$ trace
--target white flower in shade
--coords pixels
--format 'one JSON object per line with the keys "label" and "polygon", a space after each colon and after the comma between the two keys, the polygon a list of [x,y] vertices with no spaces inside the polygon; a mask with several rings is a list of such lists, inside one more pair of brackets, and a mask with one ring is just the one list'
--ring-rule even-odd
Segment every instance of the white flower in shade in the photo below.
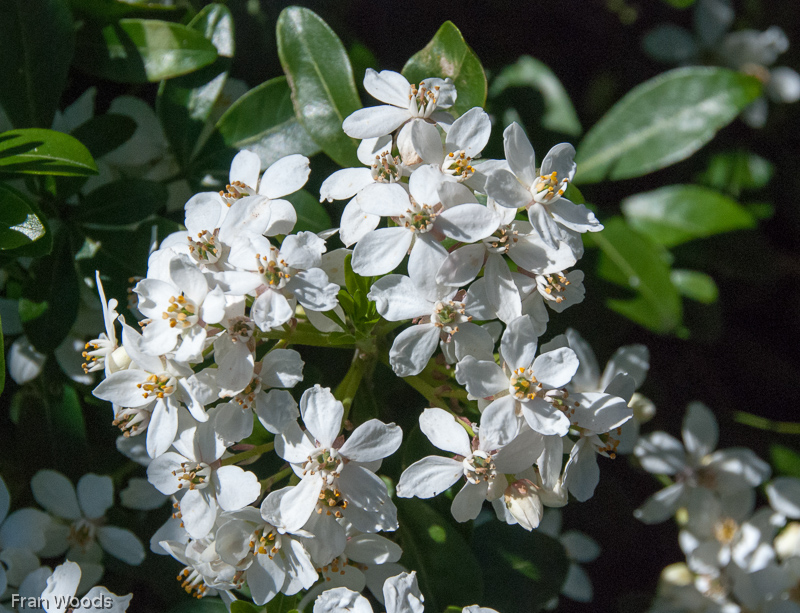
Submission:
{"label": "white flower in shade", "polygon": [[187,256],[168,251],[158,251],[152,255],[149,262],[148,277],[137,284],[133,291],[139,295],[137,308],[148,319],[142,333],[142,350],[156,357],[175,351],[174,358],[181,362],[201,362],[207,339],[207,325],[220,323],[225,315],[226,300],[223,291],[218,286],[210,287],[208,279]]}
{"label": "white flower in shade", "polygon": [[[310,164],[307,157],[297,154],[289,155],[278,160],[270,166],[260,176],[261,166],[260,159],[257,154],[244,150],[236,155],[232,162],[229,174],[230,183],[227,187],[227,192],[221,192],[220,196],[230,206],[239,199],[257,195],[270,202],[270,207],[277,207],[286,202],[276,200],[302,188],[307,181],[310,171]],[[287,232],[291,231],[290,227]]]}
{"label": "white flower in shade", "polygon": [[323,507],[336,516],[344,516],[357,529],[363,532],[376,532],[380,530],[395,530],[397,526],[396,509],[389,496],[385,484],[373,471],[382,459],[394,453],[402,442],[402,430],[396,425],[383,423],[375,419],[367,421],[356,428],[343,444],[340,438],[344,408],[328,389],[316,385],[303,393],[300,404],[300,412],[307,430],[303,432],[296,423],[275,438],[275,449],[279,456],[291,463],[294,470],[301,478],[301,482],[280,500],[280,515],[285,518],[307,518],[316,510],[321,515]]}
{"label": "white flower in shade", "polygon": [[581,270],[573,270],[566,274],[562,271],[536,276],[537,289],[547,306],[558,313],[563,312],[567,307],[583,302],[585,291],[583,284],[584,274]]}
{"label": "white flower in shade", "polygon": [[[800,479],[793,477],[778,477],[768,484],[766,488],[766,492],[771,506],[778,513],[791,519],[800,519]],[[798,525],[793,523],[794,527]]]}
{"label": "white flower in shade", "polygon": [[387,104],[358,110],[345,119],[342,126],[345,133],[354,138],[365,139],[388,135],[413,119],[432,121],[453,121],[449,116],[439,110],[451,107],[456,100],[456,90],[450,79],[428,78],[420,82],[418,89],[399,73],[385,70],[379,73],[371,69],[367,69],[364,79],[364,87],[373,97]]}
{"label": "white flower in shade", "polygon": [[125,432],[138,435],[147,428],[147,450],[151,457],[156,457],[166,451],[174,441],[178,426],[179,409],[185,405],[194,418],[200,421],[206,421],[208,417],[204,407],[197,398],[188,381],[194,374],[192,369],[173,360],[149,355],[142,350],[142,337],[134,330],[123,323],[123,344],[133,363],[128,369],[115,372],[106,377],[92,392],[95,397],[109,401],[121,408],[116,413],[115,423]]}
{"label": "white flower in shade", "polygon": [[725,585],[717,578],[712,578],[694,575],[684,563],[676,563],[668,566],[662,570],[659,582],[657,595],[650,607],[650,613],[672,613],[676,611],[684,611],[694,613],[741,613],[741,607],[732,600],[730,585]]}
{"label": "white flower in shade", "polygon": [[100,297],[105,327],[105,332],[100,334],[98,338],[87,342],[82,355],[86,361],[83,366],[85,372],[94,372],[103,369],[106,376],[112,373],[125,368],[131,363],[124,349],[120,351],[115,328],[115,323],[119,315],[116,310],[118,304],[117,300],[113,298],[107,302],[99,272],[96,271],[96,284]]}
{"label": "white flower in shade", "polygon": [[311,232],[301,232],[284,238],[280,249],[272,245],[266,237],[259,235],[241,236],[231,251],[229,262],[238,268],[237,272],[220,273],[221,284],[230,283],[229,292],[236,294],[247,294],[255,296],[249,315],[262,331],[267,331],[284,324],[295,315],[295,301],[305,308],[317,311],[331,311],[338,303],[337,295],[340,287],[330,282],[326,274],[320,267],[322,255],[326,249],[324,240]]}
{"label": "white flower in shade", "polygon": [[[484,415],[476,437],[471,440],[464,426],[445,410],[437,408],[429,408],[424,410],[419,419],[420,429],[437,448],[456,454],[452,459],[439,456],[428,456],[414,463],[403,472],[396,488],[397,496],[403,498],[431,498],[450,488],[463,476],[467,482],[453,500],[451,511],[455,519],[461,523],[477,518],[484,501],[502,498],[509,484],[505,475],[517,473],[531,467],[542,450],[542,438],[530,430],[524,430],[515,437],[509,431],[516,428],[516,424],[510,424],[500,416],[494,417]],[[504,447],[500,441],[510,440]]]}
{"label": "white flower in shade", "polygon": [[52,515],[53,521],[46,531],[47,545],[41,554],[52,558],[67,552],[67,558],[80,563],[83,570],[86,589],[98,580],[103,573],[102,550],[132,566],[141,564],[145,556],[143,545],[135,534],[128,529],[106,525],[105,513],[113,506],[113,484],[110,477],[93,474],[83,475],[78,482],[77,491],[67,477],[55,470],[39,470],[31,480],[31,487],[35,500]]}
{"label": "white flower in shade", "polygon": [[70,561],[66,561],[56,568],[46,582],[46,588],[41,593],[43,607],[47,613],[64,613],[69,610],[78,613],[82,613],[90,611],[108,611],[112,613],[124,613],[128,608],[132,595],[118,596],[110,592],[104,587],[93,587],[83,596],[79,599],[80,605],[74,607],[72,603],[81,582],[82,574],[79,565]]}
{"label": "white flower in shade", "polygon": [[218,595],[228,607],[236,598],[231,589],[241,589],[244,582],[244,572],[225,562],[216,550],[217,545],[213,531],[203,538],[184,540],[163,540],[158,544],[163,550],[184,565],[183,570],[176,577],[185,592],[197,598]]}
{"label": "white flower in shade", "polygon": [[[575,151],[571,144],[564,143],[557,145],[550,150],[542,162],[541,168],[537,169],[534,151],[522,128],[514,122],[504,132],[505,153],[510,170],[496,169],[488,177],[485,191],[501,205],[514,209],[527,207],[530,223],[548,245],[556,249],[559,242],[569,242],[571,233],[597,232],[604,229],[592,212],[583,205],[576,205],[562,196],[575,173],[576,166],[573,160]],[[582,256],[582,246],[575,251],[576,258]]]}
{"label": "white flower in shade", "polygon": [[668,433],[657,431],[639,439],[634,452],[642,466],[648,472],[673,476],[676,482],[653,495],[634,513],[636,517],[646,523],[659,523],[671,517],[677,509],[686,504],[687,496],[693,489],[704,488],[722,495],[741,493],[745,497],[748,491],[760,485],[770,476],[771,467],[747,448],[733,448],[715,451],[719,434],[717,422],[712,412],[703,403],[693,402],[688,405],[682,428],[683,444]]}
{"label": "white flower in shade", "polygon": [[[383,599],[386,609],[386,613],[422,613],[424,609],[423,603],[424,599],[417,584],[416,575],[413,571],[412,573],[405,573],[386,579],[383,588]],[[323,592],[316,598],[312,613],[372,613],[372,608],[368,600],[356,592],[344,587],[337,587]]]}
{"label": "white flower in shade", "polygon": [[[498,227],[500,218],[487,207],[478,203],[468,188],[457,183],[441,183],[439,170],[431,166],[422,166],[411,175],[407,188],[400,183],[370,185],[363,189],[357,197],[360,208],[367,213],[393,218],[397,226],[373,230],[364,235],[355,246],[352,259],[353,271],[362,276],[382,275],[394,270],[410,251],[409,268],[416,252],[426,246],[430,249],[437,247],[440,240],[446,237],[463,242],[470,243],[491,235]],[[435,276],[435,270],[428,273]]]}
{"label": "white flower in shade", "polygon": [[503,413],[509,419],[524,419],[532,429],[546,435],[564,436],[571,426],[566,411],[574,405],[574,400],[565,388],[578,368],[578,358],[570,348],[561,348],[536,356],[537,344],[536,330],[530,318],[525,314],[509,324],[501,339],[500,351],[503,367],[490,360],[466,356],[456,366],[456,378],[473,397],[490,401],[484,409],[483,414]]}
{"label": "white flower in shade", "polygon": [[161,493],[178,497],[179,514],[190,536],[196,539],[205,537],[212,529],[220,511],[237,511],[255,501],[262,490],[255,474],[234,465],[222,465],[221,459],[226,450],[224,444],[216,435],[210,422],[191,426],[183,431],[174,443],[175,451],[169,451],[154,459],[147,468],[148,479]]}
{"label": "white flower in shade", "polygon": [[[503,267],[498,270],[492,267],[491,274],[476,279],[469,287],[465,300],[470,306],[470,311],[477,320],[489,320],[497,318],[508,324],[522,315],[529,316],[533,325],[535,334],[540,336],[546,331],[550,315],[538,290],[535,278],[519,273],[510,272],[510,280],[517,292],[512,291]],[[495,292],[490,299],[489,292]]]}

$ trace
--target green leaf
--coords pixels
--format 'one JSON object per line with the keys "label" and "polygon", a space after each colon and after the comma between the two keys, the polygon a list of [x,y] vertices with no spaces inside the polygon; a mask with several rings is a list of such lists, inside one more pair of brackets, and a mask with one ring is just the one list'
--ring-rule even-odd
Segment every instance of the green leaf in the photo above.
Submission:
{"label": "green leaf", "polygon": [[81,404],[76,390],[70,385],[64,385],[60,402],[56,405],[51,407],[56,410],[50,411],[49,420],[53,427],[53,431],[58,433],[59,438],[68,440],[70,445],[85,446],[87,441],[86,429]]}
{"label": "green leaf", "polygon": [[610,109],[586,135],[578,147],[576,158],[578,166],[576,181],[586,183],[596,182],[605,178],[616,180],[644,175],[687,158],[713,138],[717,131],[732,121],[741,110],[761,94],[761,84],[756,78],[722,68],[706,67],[690,67],[672,70],[635,87]]}
{"label": "green leaf", "polygon": [[768,184],[774,173],[774,165],[766,159],[748,151],[732,151],[714,155],[711,159],[706,170],[698,177],[699,181],[707,186],[730,194],[736,198],[744,190],[761,189]]}
{"label": "green leaf", "polygon": [[657,332],[666,333],[675,330],[682,321],[682,306],[680,297],[671,280],[669,266],[660,247],[630,228],[622,218],[614,217],[604,222],[605,229],[586,238],[586,242],[600,248],[601,254],[597,272],[602,278],[628,289],[636,295],[631,299],[607,299],[607,305],[613,310],[641,325]]}
{"label": "green leaf", "polygon": [[800,454],[796,451],[785,446],[777,444],[770,445],[770,455],[771,463],[778,475],[796,477],[800,478]]}
{"label": "green leaf", "polygon": [[477,56],[467,44],[458,28],[451,21],[445,21],[427,45],[408,60],[402,70],[402,74],[412,83],[417,83],[429,77],[451,78],[457,90],[457,98],[452,110],[457,116],[476,106],[481,107],[485,105],[487,94],[487,80],[481,63]]}
{"label": "green leaf", "polygon": [[288,613],[294,610],[298,602],[297,596],[287,596],[281,593],[280,593],[267,603],[266,608],[267,613]]}
{"label": "green leaf", "polygon": [[305,231],[318,232],[332,228],[333,224],[328,213],[320,202],[305,190],[300,190],[285,197],[285,199],[290,201],[293,205],[297,213],[297,222],[293,232]]}
{"label": "green leaf", "polygon": [[0,371],[0,395],[3,392],[5,384],[5,350],[3,334],[2,322],[2,318],[0,316],[0,350]]}
{"label": "green leaf", "polygon": [[568,572],[569,562],[562,546],[558,541],[539,531],[526,532],[518,526],[512,526],[496,521],[493,514],[487,518],[479,517],[472,539],[472,549],[480,556],[486,589],[482,605],[504,611],[520,610],[519,603],[524,602],[526,611],[537,611],[548,601],[558,595]]}
{"label": "green leaf", "polygon": [[74,176],[85,176],[97,174],[97,168],[91,154],[85,146],[72,136],[49,129],[18,129],[0,133],[0,174],[24,174]]}
{"label": "green leaf", "polygon": [[217,127],[226,145],[236,149],[247,149],[259,155],[264,169],[280,158],[295,153],[311,156],[319,152],[320,148],[296,119],[289,86],[286,77],[276,77],[250,90],[235,102],[218,121]]}
{"label": "green leaf", "polygon": [[747,210],[729,197],[710,189],[694,185],[672,185],[626,198],[620,205],[629,225],[658,243],[670,247],[692,240],[734,230],[755,227],[756,221]]}
{"label": "green leaf", "polygon": [[207,5],[187,26],[200,33],[215,46],[218,56],[214,63],[192,74],[163,82],[159,89],[156,107],[164,132],[181,167],[185,167],[196,151],[218,98],[223,90],[234,53],[234,28],[233,18],[227,7],[219,4]]}
{"label": "green leaf", "polygon": [[30,201],[20,192],[8,185],[0,183],[0,250],[18,250],[13,255],[37,256],[47,254],[52,248],[52,238],[48,230],[47,219],[39,212],[34,203]]}
{"label": "green leaf", "polygon": [[451,604],[464,606],[481,601],[483,590],[482,570],[469,547],[461,535],[448,520],[432,509],[428,504],[417,499],[397,499],[400,542],[404,553],[400,563],[417,573],[421,591],[425,596],[426,610],[439,611]]}
{"label": "green leaf", "polygon": [[14,126],[50,128],[65,84],[75,45],[72,16],[65,0],[3,0],[0,4],[0,68],[0,103]]}
{"label": "green leaf", "polygon": [[32,320],[22,316],[25,333],[36,349],[43,353],[50,353],[64,340],[75,322],[78,313],[80,286],[69,236],[65,231],[55,232],[52,254],[35,260],[30,270],[30,279],[23,288],[23,298],[31,303],[46,306],[39,316]]}
{"label": "green leaf", "polygon": [[222,599],[206,597],[199,600],[184,598],[180,604],[170,610],[169,613],[229,613]]}
{"label": "green leaf", "polygon": [[79,38],[76,53],[79,67],[97,76],[114,81],[139,83],[160,81],[189,73],[212,63],[217,57],[216,47],[202,33],[183,25],[159,20],[131,19],[121,19],[116,23],[107,25],[99,29],[89,24]]}
{"label": "green leaf", "polygon": [[75,217],[77,221],[93,226],[118,226],[135,224],[156,213],[166,205],[168,194],[166,186],[157,182],[133,179],[123,179],[100,186],[85,197]]}
{"label": "green leaf", "polygon": [[680,9],[685,9],[691,6],[695,3],[695,0],[663,0],[666,4],[670,5],[675,8]]}
{"label": "green leaf", "polygon": [[75,12],[100,21],[109,22],[125,17],[154,18],[164,17],[177,20],[185,9],[179,6],[160,4],[153,2],[129,2],[125,0],[70,0],[70,4]]}
{"label": "green leaf", "polygon": [[515,87],[529,87],[540,93],[544,101],[544,114],[541,119],[542,126],[546,129],[574,136],[578,135],[583,131],[576,112],[569,96],[558,78],[548,66],[528,55],[519,58],[515,65],[505,66],[493,81],[488,93],[492,98],[496,97],[508,88]]}
{"label": "green leaf", "polygon": [[675,269],[671,271],[670,278],[680,294],[685,297],[706,304],[711,304],[717,301],[718,297],[718,288],[713,278],[706,274],[698,271],[682,269]]}
{"label": "green leaf", "polygon": [[136,131],[137,125],[133,119],[126,115],[109,113],[93,117],[74,129],[70,134],[84,145],[95,159],[99,158],[117,148],[129,140]]}
{"label": "green leaf", "polygon": [[311,10],[299,7],[289,7],[282,11],[277,21],[276,32],[280,60],[292,91],[292,100],[297,118],[311,137],[328,156],[344,167],[361,165],[356,155],[358,142],[345,134],[342,129],[342,121],[361,106],[355,85],[350,61],[340,39],[326,23]]}
{"label": "green leaf", "polygon": [[264,610],[264,607],[256,607],[253,603],[243,600],[236,600],[231,603],[230,613],[258,613]]}

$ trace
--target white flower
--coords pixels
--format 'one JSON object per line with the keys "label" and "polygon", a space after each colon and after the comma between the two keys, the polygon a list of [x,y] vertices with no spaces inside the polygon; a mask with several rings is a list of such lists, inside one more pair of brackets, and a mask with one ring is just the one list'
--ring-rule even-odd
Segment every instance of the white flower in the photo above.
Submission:
{"label": "white flower", "polygon": [[81,580],[81,569],[75,562],[65,561],[62,565],[58,566],[47,580],[45,590],[41,592],[42,604],[47,613],[63,613],[70,611],[81,613],[92,611],[108,611],[112,613],[124,613],[128,608],[132,595],[118,596],[110,592],[104,587],[94,587],[79,599],[80,605],[74,607],[72,603]]}
{"label": "white flower", "polygon": [[482,424],[475,439],[471,441],[466,429],[450,414],[440,408],[429,408],[424,410],[419,419],[420,429],[437,448],[456,454],[454,458],[428,456],[414,463],[403,472],[396,488],[398,497],[431,498],[450,488],[463,476],[467,482],[453,500],[451,511],[456,521],[463,522],[475,519],[479,513],[484,500],[494,500],[502,497],[509,484],[504,474],[514,474],[530,467],[542,451],[541,437],[528,430],[519,433],[509,444],[502,446],[501,441],[510,439],[509,424],[501,419],[482,419]]}
{"label": "white flower", "polygon": [[[386,613],[422,613],[424,608],[423,603],[424,599],[417,584],[416,575],[413,571],[412,573],[404,573],[387,579],[383,586],[383,595],[386,609]],[[314,604],[313,613],[372,613],[372,608],[366,598],[355,592],[344,587],[329,589],[318,596]]]}
{"label": "white flower", "polygon": [[118,304],[117,300],[113,298],[107,301],[98,270],[96,273],[96,285],[100,296],[106,333],[101,333],[98,338],[88,341],[85,346],[85,350],[82,355],[86,361],[83,366],[85,372],[94,372],[103,369],[106,376],[116,371],[126,368],[129,364],[130,360],[124,350],[120,351],[115,328],[115,322],[119,316],[116,310]]}
{"label": "white flower", "polygon": [[241,588],[244,582],[244,573],[232,565],[225,562],[216,551],[216,543],[213,530],[209,535],[200,539],[191,539],[187,541],[163,540],[158,543],[163,550],[186,566],[177,576],[177,580],[181,582],[181,587],[189,594],[198,598],[217,595],[229,606],[236,598],[231,590]]}
{"label": "white flower", "polygon": [[255,474],[233,465],[221,465],[220,461],[225,451],[224,443],[216,435],[210,421],[187,428],[173,444],[177,452],[166,452],[152,461],[147,470],[148,479],[162,494],[177,495],[180,515],[188,533],[195,539],[205,537],[213,527],[219,511],[236,511],[255,501],[262,490]]}
{"label": "white flower", "polygon": [[325,507],[327,513],[345,517],[361,532],[372,532],[397,529],[396,509],[388,495],[386,485],[369,468],[395,451],[402,441],[402,430],[394,424],[385,424],[373,418],[356,428],[342,445],[339,438],[344,411],[342,403],[336,400],[329,389],[316,385],[302,393],[300,411],[307,430],[303,432],[296,423],[275,438],[275,447],[277,454],[290,463],[302,480],[294,489],[283,497],[280,504],[281,517],[308,518],[320,502],[319,515]]}

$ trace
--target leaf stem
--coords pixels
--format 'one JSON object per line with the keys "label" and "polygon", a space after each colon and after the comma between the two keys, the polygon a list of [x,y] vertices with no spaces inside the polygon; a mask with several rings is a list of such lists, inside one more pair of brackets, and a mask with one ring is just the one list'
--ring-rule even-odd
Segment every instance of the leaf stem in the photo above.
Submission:
{"label": "leaf stem", "polygon": [[224,459],[220,462],[222,466],[233,465],[250,458],[261,455],[274,449],[274,442],[269,442],[255,447],[251,449]]}
{"label": "leaf stem", "polygon": [[344,414],[343,421],[347,419],[349,413],[356,393],[366,371],[375,360],[375,355],[365,354],[361,350],[356,349],[349,368],[343,379],[334,391],[334,395],[337,400],[341,401],[344,407]]}
{"label": "leaf stem", "polygon": [[775,421],[756,415],[741,411],[734,412],[734,421],[751,427],[767,431],[783,434],[800,435],[800,423],[796,422],[785,422]]}
{"label": "leaf stem", "polygon": [[274,484],[288,476],[293,472],[291,466],[286,466],[286,467],[269,477],[259,481],[263,492],[269,492]]}

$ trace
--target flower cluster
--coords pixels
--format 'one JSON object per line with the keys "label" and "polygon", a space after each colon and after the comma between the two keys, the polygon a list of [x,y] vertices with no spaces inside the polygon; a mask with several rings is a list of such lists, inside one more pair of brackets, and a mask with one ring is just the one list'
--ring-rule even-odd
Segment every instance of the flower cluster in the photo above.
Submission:
{"label": "flower cluster", "polygon": [[[572,145],[557,144],[538,165],[533,149],[519,124],[504,130],[506,160],[481,160],[491,129],[489,115],[475,107],[455,119],[448,112],[458,97],[451,80],[430,78],[414,86],[398,73],[367,71],[364,88],[386,105],[359,110],[344,120],[343,131],[360,141],[359,158],[367,167],[338,170],[322,183],[321,200],[348,199],[337,234],[347,248],[328,251],[327,242],[336,232],[293,232],[298,215],[286,196],[306,185],[310,162],[301,155],[284,156],[262,172],[257,155],[243,150],[233,159],[228,185],[221,191],[196,194],[185,204],[185,230],[167,237],[150,256],[147,275],[132,288],[139,326],[130,326],[101,292],[107,329],[86,348],[87,369],[105,374],[93,395],[113,404],[114,422],[123,432],[120,448],[146,466],[149,483],[172,500],[174,514],[150,541],[154,552],[170,554],[186,566],[178,577],[186,591],[198,597],[217,593],[229,604],[245,584],[256,605],[307,589],[301,608],[329,587],[313,609],[369,608],[350,591],[368,588],[390,610],[420,610],[421,598],[412,575],[401,575],[400,547],[379,533],[398,529],[397,511],[384,481],[376,474],[384,459],[401,447],[401,427],[373,419],[354,425],[347,416],[365,361],[378,359],[380,332],[410,321],[393,339],[386,361],[399,377],[416,378],[437,361],[464,387],[475,422],[434,395],[418,420],[423,433],[450,457],[428,456],[406,468],[395,489],[398,497],[430,498],[465,480],[451,507],[456,521],[474,520],[488,499],[501,520],[530,530],[539,525],[544,506],[564,506],[570,493],[580,501],[591,497],[600,477],[596,456],[613,457],[634,411],[629,405],[648,368],[647,351],[639,346],[623,349],[601,377],[587,344],[573,331],[540,345],[551,311],[558,313],[583,300],[582,272],[573,268],[583,253],[581,233],[603,230],[591,210],[566,198],[576,167]],[[303,380],[303,362],[297,350],[287,348],[299,329],[317,340],[344,333],[360,340],[346,382],[334,392],[317,384],[303,391],[297,403],[290,390]],[[360,299],[369,301],[376,316],[367,325],[355,315],[348,274],[368,281]],[[273,451],[284,467],[264,480],[241,465]],[[257,434],[267,441],[254,446],[247,438]]]}
{"label": "flower cluster", "polygon": [[[683,423],[682,442],[664,432],[655,432],[640,439],[633,451],[646,471],[670,477],[673,483],[650,497],[635,514],[644,523],[658,523],[675,516],[680,527],[679,543],[687,562],[670,565],[662,573],[658,595],[651,607],[650,612],[682,611],[686,612],[717,611],[726,613],[800,611],[797,596],[800,579],[800,523],[786,520],[800,518],[800,478],[778,477],[767,483],[771,473],[770,466],[748,448],[716,449],[719,432],[713,413],[699,402],[689,404]],[[765,483],[768,505],[756,508],[756,489]]]}

